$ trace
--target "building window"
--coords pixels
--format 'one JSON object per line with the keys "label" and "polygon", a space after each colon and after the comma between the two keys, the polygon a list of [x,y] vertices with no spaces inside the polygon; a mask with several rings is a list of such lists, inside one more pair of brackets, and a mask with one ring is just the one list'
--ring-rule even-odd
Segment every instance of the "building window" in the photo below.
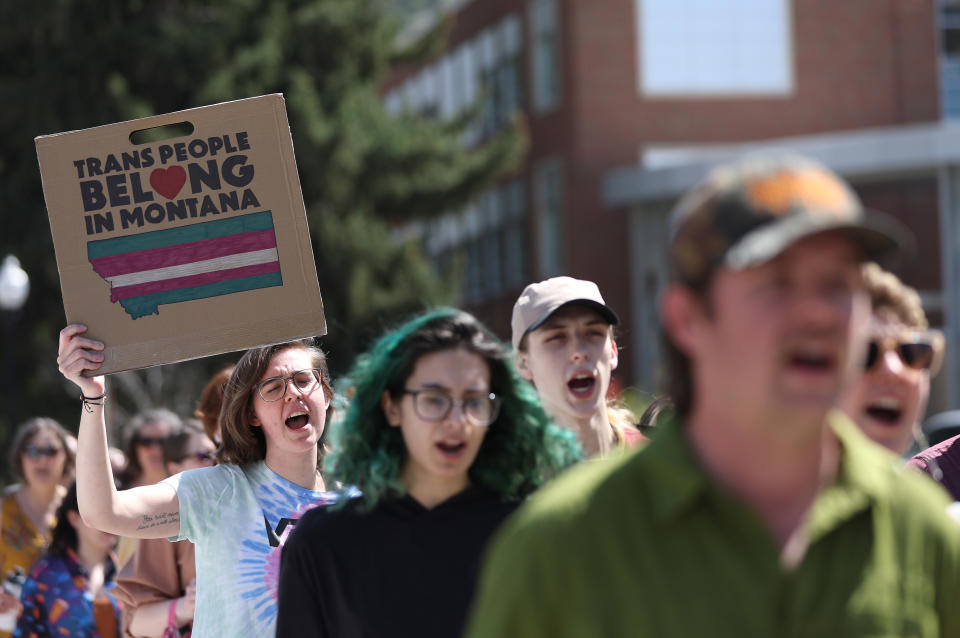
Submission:
{"label": "building window", "polygon": [[940,28],[940,55],[941,95],[942,113],[945,118],[960,118],[960,0],[940,0],[939,6]]}
{"label": "building window", "polygon": [[559,24],[556,0],[531,0],[528,8],[531,48],[532,109],[537,113],[547,112],[557,107],[560,101]]}
{"label": "building window", "polygon": [[503,190],[504,219],[503,226],[503,249],[504,263],[503,267],[504,285],[507,290],[516,289],[526,284],[528,278],[526,263],[527,247],[526,218],[526,194],[523,181],[517,179],[506,183]]}
{"label": "building window", "polygon": [[520,19],[515,12],[482,31],[471,41],[462,43],[431,66],[425,68],[385,95],[384,105],[389,114],[413,113],[432,119],[450,120],[475,103],[478,98],[483,97],[482,116],[466,130],[464,142],[469,147],[501,129],[521,107],[520,58],[522,47],[522,31]]}
{"label": "building window", "polygon": [[385,109],[390,115],[399,116],[404,109],[403,96],[400,90],[392,90],[384,97],[384,105]]}
{"label": "building window", "polygon": [[496,70],[495,83],[497,87],[496,96],[496,103],[497,121],[501,124],[508,120],[521,107],[520,62],[520,54],[522,46],[522,32],[519,20],[516,16],[511,14],[503,19],[498,26],[496,35],[497,47],[500,54]]}
{"label": "building window", "polygon": [[790,94],[793,83],[790,0],[727,0],[720,2],[697,0],[636,0],[639,87],[642,94],[651,96],[749,94]]}
{"label": "building window", "polygon": [[439,272],[448,273],[457,264],[463,269],[462,280],[463,301],[467,304],[478,304],[520,287],[526,280],[525,254],[526,250],[525,196],[522,181],[514,179],[501,184],[491,189],[462,211],[445,215],[430,223],[425,239],[426,250]]}
{"label": "building window", "polygon": [[496,26],[486,29],[475,38],[476,57],[479,63],[478,76],[483,87],[484,96],[483,115],[480,125],[480,137],[485,137],[495,133],[507,122],[521,106],[520,70],[521,32],[519,20],[516,15],[512,14],[502,19]]}
{"label": "building window", "polygon": [[448,55],[444,57],[440,63],[440,115],[442,119],[448,120],[454,117],[457,113],[456,95],[454,90],[455,76],[454,66],[452,57]]}
{"label": "building window", "polygon": [[534,171],[534,190],[536,198],[536,209],[539,276],[543,279],[563,273],[563,248],[562,215],[563,190],[562,165],[558,159],[550,158],[539,162]]}

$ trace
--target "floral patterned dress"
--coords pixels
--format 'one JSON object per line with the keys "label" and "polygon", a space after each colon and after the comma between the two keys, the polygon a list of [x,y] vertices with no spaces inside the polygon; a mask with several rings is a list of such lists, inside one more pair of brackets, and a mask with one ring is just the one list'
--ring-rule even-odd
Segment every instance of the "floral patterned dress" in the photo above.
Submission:
{"label": "floral patterned dress", "polygon": [[[14,494],[10,493],[4,497],[0,503],[0,580],[6,579],[18,566],[24,573],[28,573],[35,563],[44,553],[50,541],[50,533],[41,534],[30,519],[22,510]],[[9,638],[12,634],[8,631],[0,630],[0,638]],[[51,519],[49,527],[52,529],[54,521]]]}
{"label": "floral patterned dress", "polygon": [[68,549],[65,553],[47,554],[36,563],[29,575],[21,596],[23,607],[13,638],[60,638],[64,636],[91,638],[114,638],[119,635],[120,609],[117,601],[109,590],[114,584],[115,571],[114,562],[110,558],[105,576],[106,596],[95,598],[89,593],[89,573],[79,562],[74,552]]}

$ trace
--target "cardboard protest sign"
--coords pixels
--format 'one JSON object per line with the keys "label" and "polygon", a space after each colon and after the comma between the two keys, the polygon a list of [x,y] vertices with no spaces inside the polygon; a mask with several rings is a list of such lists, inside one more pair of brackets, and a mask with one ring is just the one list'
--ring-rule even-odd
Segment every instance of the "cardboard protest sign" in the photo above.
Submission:
{"label": "cardboard protest sign", "polygon": [[[39,137],[35,140],[68,323],[86,323],[89,336],[107,344],[102,374],[167,363],[297,338],[325,334],[326,325],[283,95],[269,95],[88,129]],[[190,134],[154,142],[135,143],[140,130],[183,125]]]}

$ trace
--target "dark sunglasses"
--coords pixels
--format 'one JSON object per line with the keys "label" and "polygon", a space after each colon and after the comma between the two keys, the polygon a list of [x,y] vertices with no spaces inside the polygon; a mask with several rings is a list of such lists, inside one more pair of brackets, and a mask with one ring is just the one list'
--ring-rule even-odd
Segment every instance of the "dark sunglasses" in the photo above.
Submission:
{"label": "dark sunglasses", "polygon": [[146,447],[157,446],[163,445],[166,439],[167,438],[161,437],[138,437],[137,441],[137,445]]}
{"label": "dark sunglasses", "polygon": [[190,453],[180,460],[185,460],[191,458],[196,460],[202,462],[212,461],[214,458],[214,454],[208,451],[198,451],[196,452]]}
{"label": "dark sunglasses", "polygon": [[55,447],[43,447],[32,445],[26,445],[23,450],[23,452],[29,459],[36,459],[42,456],[51,458],[55,457],[60,453],[60,449]]}
{"label": "dark sunglasses", "polygon": [[865,362],[865,370],[872,370],[888,350],[894,350],[905,367],[917,370],[928,370],[935,375],[941,363],[944,343],[943,335],[937,331],[927,331],[915,334],[900,339],[891,337],[884,338],[874,337],[868,342],[867,355]]}

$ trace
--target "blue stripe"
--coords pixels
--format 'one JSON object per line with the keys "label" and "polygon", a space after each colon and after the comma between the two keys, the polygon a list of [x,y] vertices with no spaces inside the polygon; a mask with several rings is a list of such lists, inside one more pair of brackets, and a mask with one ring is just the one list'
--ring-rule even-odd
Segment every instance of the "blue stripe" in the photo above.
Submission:
{"label": "blue stripe", "polygon": [[134,319],[152,314],[158,314],[158,305],[182,302],[252,290],[283,285],[281,272],[269,273],[208,284],[123,299],[119,302],[130,315]]}

